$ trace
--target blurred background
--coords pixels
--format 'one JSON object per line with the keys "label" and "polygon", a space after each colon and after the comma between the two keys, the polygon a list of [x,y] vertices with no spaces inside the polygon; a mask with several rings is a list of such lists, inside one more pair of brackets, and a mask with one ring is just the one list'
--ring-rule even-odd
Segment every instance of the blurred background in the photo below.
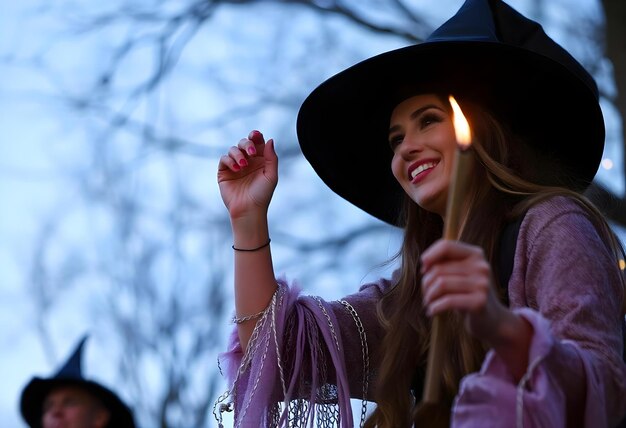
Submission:
{"label": "blurred background", "polygon": [[[280,179],[269,214],[276,273],[298,282],[305,292],[331,299],[356,291],[362,282],[390,273],[394,265],[381,265],[399,249],[399,232],[362,213],[328,191],[301,156],[295,134],[295,118],[302,100],[324,79],[358,61],[384,51],[419,42],[459,8],[463,0],[139,0],[79,1],[1,0],[0,19],[0,380],[0,427],[24,427],[17,404],[22,389],[33,375],[51,376],[84,333],[90,333],[84,361],[86,375],[114,389],[133,408],[139,427],[214,427],[213,402],[227,388],[215,364],[218,353],[224,350],[233,308],[231,230],[215,179],[219,156],[254,128],[275,139],[280,161]],[[622,238],[626,216],[624,195],[624,123],[626,105],[626,2],[615,0],[509,0],[510,5],[542,23],[549,34],[573,53],[598,79],[607,126],[605,158],[588,195],[601,206]],[[344,143],[359,146],[359,129],[354,129],[354,139]]]}

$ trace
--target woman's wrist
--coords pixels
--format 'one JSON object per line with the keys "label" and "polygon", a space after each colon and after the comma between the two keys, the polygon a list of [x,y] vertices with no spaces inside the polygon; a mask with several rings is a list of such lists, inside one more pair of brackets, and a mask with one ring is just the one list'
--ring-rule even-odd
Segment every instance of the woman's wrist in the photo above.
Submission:
{"label": "woman's wrist", "polygon": [[266,246],[270,239],[269,234],[267,216],[265,213],[258,213],[243,217],[239,217],[235,219],[231,218],[231,223],[233,235],[233,247],[237,249],[251,249]]}
{"label": "woman's wrist", "polygon": [[490,340],[490,344],[498,356],[505,362],[514,378],[519,381],[526,371],[528,363],[530,346],[533,334],[533,328],[531,324],[522,317],[508,310],[507,309],[506,315],[500,324],[496,335]]}

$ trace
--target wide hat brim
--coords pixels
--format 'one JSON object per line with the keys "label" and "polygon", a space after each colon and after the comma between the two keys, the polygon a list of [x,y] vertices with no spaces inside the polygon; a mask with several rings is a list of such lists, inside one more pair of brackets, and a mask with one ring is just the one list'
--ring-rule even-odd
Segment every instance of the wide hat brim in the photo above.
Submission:
{"label": "wide hat brim", "polygon": [[[567,63],[528,49],[499,41],[475,39],[471,36],[463,39],[444,40],[438,39],[384,53],[361,62],[335,75],[316,88],[305,100],[298,114],[297,133],[302,152],[322,180],[337,194],[375,217],[390,224],[402,226],[400,215],[403,191],[393,176],[390,168],[392,152],[387,144],[390,114],[398,102],[418,93],[439,92],[454,95],[462,109],[464,101],[471,101],[485,107],[497,117],[505,119],[515,133],[538,143],[534,148],[553,161],[555,169],[567,172],[573,180],[569,187],[581,192],[593,179],[600,163],[604,146],[604,123],[594,82],[580,77],[586,73],[578,63]],[[547,173],[542,184],[553,185]]]}
{"label": "wide hat brim", "polygon": [[42,420],[43,404],[46,397],[52,390],[60,386],[65,386],[69,385],[83,388],[102,401],[103,405],[110,411],[109,427],[122,428],[135,428],[134,420],[131,411],[120,399],[117,395],[107,388],[93,381],[87,380],[55,378],[43,378],[35,377],[29,383],[23,391],[20,402],[20,407],[21,413],[24,419],[31,428],[42,428]]}

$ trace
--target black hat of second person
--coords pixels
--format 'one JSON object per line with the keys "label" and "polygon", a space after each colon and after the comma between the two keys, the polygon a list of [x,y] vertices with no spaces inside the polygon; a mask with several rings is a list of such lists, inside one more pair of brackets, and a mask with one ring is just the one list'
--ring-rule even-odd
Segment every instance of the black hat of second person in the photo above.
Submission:
{"label": "black hat of second person", "polygon": [[[500,0],[467,0],[456,14],[430,35],[425,42],[381,54],[363,61],[326,80],[307,97],[298,113],[297,132],[302,152],[323,181],[337,194],[372,215],[390,224],[401,226],[400,214],[403,190],[392,175],[390,165],[392,154],[387,143],[390,114],[399,102],[418,93],[442,93],[454,95],[463,109],[463,100],[478,104],[508,124],[513,132],[534,144],[533,149],[559,172],[534,181],[547,185],[564,184],[577,192],[584,190],[595,176],[603,153],[605,132],[596,83],[589,73],[570,54],[547,35],[539,24],[527,18]],[[556,174],[568,174],[568,181],[560,181]]]}
{"label": "black hat of second person", "polygon": [[101,384],[83,377],[81,360],[83,348],[87,337],[83,337],[80,341],[74,351],[63,366],[50,378],[34,377],[23,390],[20,402],[20,408],[22,416],[30,428],[41,428],[43,407],[44,402],[48,394],[57,387],[70,385],[80,387],[97,397],[110,412],[110,417],[107,427],[112,428],[135,428],[133,416],[127,405],[112,391]]}

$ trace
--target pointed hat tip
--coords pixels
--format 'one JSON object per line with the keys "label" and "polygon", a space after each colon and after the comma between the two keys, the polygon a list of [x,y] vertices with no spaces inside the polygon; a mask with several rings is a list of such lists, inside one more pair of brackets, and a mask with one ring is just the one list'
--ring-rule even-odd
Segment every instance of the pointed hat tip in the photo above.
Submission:
{"label": "pointed hat tip", "polygon": [[83,379],[82,372],[82,354],[84,346],[88,338],[88,334],[85,334],[80,340],[76,346],[75,349],[66,362],[57,373],[55,376],[56,378]]}

